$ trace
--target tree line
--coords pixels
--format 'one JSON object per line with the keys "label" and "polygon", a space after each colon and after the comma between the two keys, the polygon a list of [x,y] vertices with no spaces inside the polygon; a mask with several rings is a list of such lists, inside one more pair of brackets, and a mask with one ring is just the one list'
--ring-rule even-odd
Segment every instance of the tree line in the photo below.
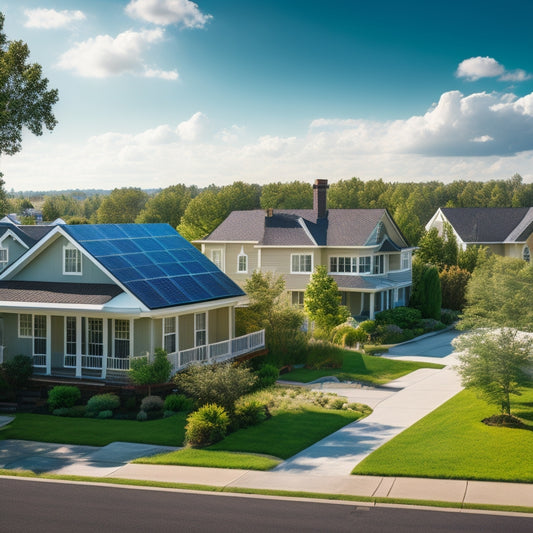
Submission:
{"label": "tree line", "polygon": [[[313,204],[313,191],[311,183],[299,181],[285,183],[277,182],[261,185],[238,181],[226,186],[211,185],[203,189],[193,185],[178,184],[150,193],[139,188],[116,188],[109,194],[72,192],[45,196],[39,200],[12,193],[0,195],[0,214],[12,212],[24,215],[30,207],[40,207],[45,222],[61,218],[70,223],[168,223],[189,240],[201,239],[212,231],[234,210],[265,209],[311,209]],[[435,181],[415,183],[386,182],[380,179],[365,181],[356,177],[331,184],[328,193],[328,205],[329,209],[386,208],[390,213],[411,245],[417,245],[424,234],[424,226],[439,207],[529,207],[533,205],[533,183],[526,184],[518,173],[508,179],[483,182],[460,180],[449,183]],[[24,222],[31,223],[31,219],[25,217]]]}

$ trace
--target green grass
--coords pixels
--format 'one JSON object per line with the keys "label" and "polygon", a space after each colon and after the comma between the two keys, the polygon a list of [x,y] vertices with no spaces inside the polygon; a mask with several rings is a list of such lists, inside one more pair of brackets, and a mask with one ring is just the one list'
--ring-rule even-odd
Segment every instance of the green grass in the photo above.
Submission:
{"label": "green grass", "polygon": [[377,450],[359,464],[352,473],[363,475],[380,475],[524,482],[533,483],[533,388],[525,390],[523,395],[513,400],[513,413],[527,424],[528,429],[517,429],[485,426],[480,420],[498,412],[496,408],[477,398],[473,391],[462,391],[439,408]]}
{"label": "green grass", "polygon": [[134,463],[148,464],[169,465],[197,466],[204,467],[254,470],[259,470],[263,471],[272,469],[282,461],[278,459],[257,455],[210,450],[186,448],[178,451],[137,459]]}
{"label": "green grass", "polygon": [[171,417],[156,420],[140,422],[133,420],[125,420],[59,417],[50,415],[32,414],[21,413],[16,415],[15,419],[8,425],[0,429],[0,439],[15,439],[98,446],[103,446],[116,441],[142,443],[172,446],[181,446],[185,436],[184,427],[187,414],[181,413]]}
{"label": "green grass", "polygon": [[266,454],[284,459],[288,458],[349,423],[361,417],[361,413],[352,411],[329,410],[313,406],[305,406],[298,409],[276,412],[275,416],[258,425],[243,429],[229,435],[222,441],[209,447],[210,450],[219,450]]}
{"label": "green grass", "polygon": [[343,380],[360,381],[371,383],[376,385],[380,385],[403,376],[415,370],[422,368],[443,368],[443,365],[432,363],[427,363],[407,361],[401,361],[366,355],[354,351],[344,350],[343,364],[341,368],[335,369],[326,369],[314,370],[302,368],[294,370],[288,373],[283,375],[281,379],[292,381],[307,383],[326,376],[341,376]]}

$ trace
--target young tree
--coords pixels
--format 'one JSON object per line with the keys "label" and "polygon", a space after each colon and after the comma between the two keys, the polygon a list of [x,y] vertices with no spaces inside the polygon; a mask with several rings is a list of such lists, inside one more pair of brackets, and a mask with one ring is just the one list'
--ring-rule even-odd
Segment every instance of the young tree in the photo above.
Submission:
{"label": "young tree", "polygon": [[511,395],[520,395],[521,388],[532,381],[527,371],[533,364],[533,335],[521,333],[514,329],[504,328],[497,330],[477,330],[454,339],[454,347],[461,352],[458,357],[460,362],[458,369],[465,387],[478,390],[487,402],[499,406],[501,414],[511,416]]}
{"label": "young tree", "polygon": [[5,16],[0,12],[0,154],[13,155],[22,149],[22,128],[27,128],[33,134],[39,136],[43,134],[43,126],[51,131],[57,124],[56,119],[52,112],[52,108],[58,100],[58,93],[56,89],[48,89],[48,79],[42,77],[42,68],[38,63],[31,64],[27,63],[30,52],[28,47],[23,41],[8,41],[7,37],[3,31]]}
{"label": "young tree", "polygon": [[167,357],[167,352],[160,348],[155,350],[153,361],[149,361],[147,357],[141,357],[132,359],[130,363],[130,368],[129,375],[135,384],[148,386],[148,396],[151,396],[151,386],[157,384],[167,383],[170,377],[172,366]]}
{"label": "young tree", "polygon": [[339,324],[343,323],[349,317],[349,310],[344,306],[340,305],[341,299],[337,285],[333,278],[328,275],[326,267],[320,264],[316,268],[305,291],[304,298],[304,308],[310,320],[314,322],[317,329],[317,334],[328,336],[332,329]]}

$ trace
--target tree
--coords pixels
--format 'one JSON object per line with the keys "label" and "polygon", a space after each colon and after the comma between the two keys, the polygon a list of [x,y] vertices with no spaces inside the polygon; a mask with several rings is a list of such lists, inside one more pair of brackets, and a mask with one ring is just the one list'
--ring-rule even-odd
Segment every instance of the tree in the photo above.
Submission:
{"label": "tree", "polygon": [[443,252],[444,240],[439,234],[438,228],[432,227],[420,238],[415,256],[421,263],[430,264],[438,266],[443,265]]}
{"label": "tree", "polygon": [[358,178],[354,177],[349,180],[341,180],[331,185],[328,194],[328,203],[331,209],[350,209],[359,208],[360,206],[359,196],[364,188],[364,183]]}
{"label": "tree", "polygon": [[167,352],[160,348],[155,350],[153,361],[149,361],[147,357],[143,357],[133,358],[130,363],[130,368],[129,375],[135,384],[148,386],[148,396],[151,396],[151,386],[155,384],[167,383],[169,379],[172,370],[172,366],[167,357]]}
{"label": "tree", "polygon": [[294,181],[290,183],[282,183],[280,182],[268,184],[263,186],[260,199],[260,204],[263,209],[273,208],[276,209],[311,209],[313,205],[313,189],[311,184],[298,181]]}
{"label": "tree", "polygon": [[410,306],[420,310],[424,318],[432,318],[440,321],[442,299],[441,288],[438,269],[432,265],[423,263],[417,258],[413,263],[412,273],[413,279],[413,288],[411,296]]}
{"label": "tree", "polygon": [[81,216],[81,204],[71,196],[60,194],[62,195],[47,196],[42,207],[43,220],[48,221],[52,221],[58,218],[65,218],[71,216]]}
{"label": "tree", "polygon": [[136,223],[169,223],[174,229],[178,226],[187,207],[192,198],[198,194],[196,186],[189,187],[183,184],[178,184],[164,189],[148,200],[144,208],[136,219]]}
{"label": "tree", "polygon": [[488,403],[498,405],[502,415],[511,416],[511,395],[520,395],[520,389],[532,381],[526,370],[533,365],[533,335],[524,334],[510,328],[504,328],[496,330],[477,330],[454,339],[454,347],[460,351],[458,358],[460,362],[458,369],[465,387],[478,390]]}
{"label": "tree", "polygon": [[464,307],[466,300],[466,293],[467,285],[471,275],[467,270],[459,268],[458,266],[453,265],[449,267],[446,266],[439,274],[441,286],[442,300],[442,307],[448,309],[460,311]]}
{"label": "tree", "polygon": [[148,195],[139,188],[116,188],[108,196],[104,198],[97,212],[97,217],[98,223],[133,223],[145,205],[148,199]]}
{"label": "tree", "polygon": [[3,31],[5,16],[0,12],[0,154],[13,155],[22,149],[22,128],[28,128],[32,134],[39,136],[43,134],[43,125],[50,131],[56,126],[57,122],[52,112],[52,108],[58,100],[58,91],[54,89],[48,89],[48,79],[42,77],[42,67],[36,63],[31,64],[27,62],[30,52],[28,46],[21,41],[8,41],[7,37]]}
{"label": "tree", "polygon": [[474,270],[467,289],[465,306],[461,323],[462,327],[512,327],[524,331],[533,331],[533,265],[527,263],[521,259],[492,255]]}
{"label": "tree", "polygon": [[315,268],[304,294],[304,308],[310,320],[314,322],[317,329],[317,336],[323,335],[328,336],[332,329],[336,326],[346,321],[349,315],[348,309],[344,306],[340,305],[341,299],[337,284],[332,277],[328,275],[326,267],[321,264]]}
{"label": "tree", "polygon": [[458,252],[458,256],[457,263],[459,267],[472,273],[477,266],[482,264],[486,260],[488,252],[488,248],[480,245],[472,245],[474,246],[469,246],[465,249],[460,249]]}

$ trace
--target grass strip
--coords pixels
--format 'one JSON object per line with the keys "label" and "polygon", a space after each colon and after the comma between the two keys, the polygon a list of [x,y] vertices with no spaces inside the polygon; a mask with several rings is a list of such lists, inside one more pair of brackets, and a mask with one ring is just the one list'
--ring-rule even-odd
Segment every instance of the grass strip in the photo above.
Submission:
{"label": "grass strip", "polygon": [[520,513],[533,513],[533,507],[512,506],[504,505],[470,504],[462,504],[458,502],[451,502],[427,500],[419,500],[395,498],[377,498],[365,496],[294,491],[240,488],[236,487],[224,487],[168,482],[161,482],[141,480],[132,480],[121,478],[99,478],[79,476],[66,476],[38,474],[31,472],[13,471],[0,469],[0,476],[10,476],[72,481],[91,483],[144,487],[150,487],[220,493],[251,494],[296,498],[318,499],[336,501],[349,501],[376,504],[412,505],[430,507],[481,510]]}
{"label": "grass strip", "polygon": [[442,364],[407,361],[402,361],[366,355],[361,353],[349,350],[344,350],[343,363],[341,368],[333,369],[320,369],[316,370],[303,368],[295,369],[290,372],[283,375],[282,379],[289,381],[293,381],[307,383],[326,376],[336,376],[345,381],[359,381],[369,383],[375,385],[381,385],[410,373],[421,368],[434,368],[438,369],[443,368]]}

